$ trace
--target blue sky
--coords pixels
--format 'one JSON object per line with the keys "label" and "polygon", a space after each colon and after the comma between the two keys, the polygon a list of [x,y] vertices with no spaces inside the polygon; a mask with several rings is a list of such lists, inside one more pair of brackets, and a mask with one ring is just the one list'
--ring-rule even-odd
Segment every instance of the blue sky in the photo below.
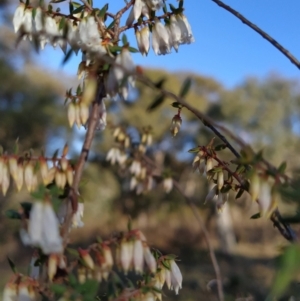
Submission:
{"label": "blue sky", "polygon": [[[151,50],[147,58],[137,54],[133,55],[136,63],[145,67],[160,68],[165,68],[171,71],[191,71],[216,78],[227,87],[232,87],[239,83],[247,76],[256,76],[262,78],[274,72],[288,78],[299,78],[300,72],[293,64],[268,42],[232,15],[209,0],[185,0],[185,13],[191,23],[196,42],[190,45],[184,45],[180,47],[179,52],[164,56],[155,56]],[[237,10],[269,34],[284,46],[295,56],[300,59],[300,0],[285,1],[281,0],[263,0],[259,1],[247,0],[223,0],[227,4]],[[64,54],[58,49],[54,52],[49,45],[46,51],[41,52],[39,60],[43,64],[55,70],[61,69],[60,64]],[[94,0],[94,5],[102,7],[106,2],[110,2],[110,10],[115,13],[119,7],[124,4],[124,0],[116,0],[110,1]],[[74,57],[63,68],[69,75],[76,74],[79,58]],[[132,34],[127,33],[133,46],[135,46],[135,40]],[[177,4],[175,0],[169,0],[166,2]]]}

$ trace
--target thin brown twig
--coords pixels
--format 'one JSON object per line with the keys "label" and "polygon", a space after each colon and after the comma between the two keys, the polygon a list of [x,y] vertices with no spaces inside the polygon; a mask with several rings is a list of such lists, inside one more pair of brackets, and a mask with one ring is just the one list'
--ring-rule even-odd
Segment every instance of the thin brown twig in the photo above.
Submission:
{"label": "thin brown twig", "polygon": [[117,12],[115,19],[114,32],[114,39],[117,41],[121,32],[120,29],[120,20],[123,14],[134,4],[135,0],[132,0],[128,2],[121,10]]}
{"label": "thin brown twig", "polygon": [[205,241],[207,245],[215,273],[217,281],[217,285],[219,301],[224,301],[224,295],[222,281],[221,271],[215,254],[214,249],[210,240],[209,233],[205,226],[205,225],[200,214],[199,213],[197,208],[191,199],[187,196],[185,194],[181,188],[178,182],[177,182],[173,180],[173,182],[174,186],[177,190],[184,198],[191,209],[201,228],[202,233],[203,231]]}
{"label": "thin brown twig", "polygon": [[245,24],[251,28],[269,42],[291,61],[291,63],[295,65],[299,70],[300,68],[300,62],[285,48],[278,42],[268,34],[256,25],[251,22],[241,14],[237,11],[232,8],[221,1],[219,0],[211,0],[214,2],[219,6],[223,8],[232,14],[239,19]]}
{"label": "thin brown twig", "polygon": [[145,84],[151,87],[152,88],[157,89],[164,95],[172,98],[182,105],[184,107],[190,111],[197,117],[201,120],[204,125],[212,130],[224,143],[229,150],[238,158],[240,158],[240,154],[238,152],[226,138],[226,137],[219,132],[217,128],[222,128],[223,132],[224,132],[232,137],[234,137],[236,141],[238,141],[244,145],[247,145],[225,128],[221,126],[220,126],[216,123],[210,118],[192,106],[188,104],[185,100],[173,93],[169,91],[162,88],[157,88],[153,82],[146,77],[144,76],[139,76],[138,79]]}
{"label": "thin brown twig", "polygon": [[99,113],[100,105],[102,100],[105,96],[104,85],[102,81],[98,83],[98,87],[95,101],[93,102],[91,114],[89,119],[87,131],[81,152],[75,169],[75,173],[72,187],[71,188],[68,197],[67,212],[65,222],[63,226],[63,231],[64,243],[67,244],[67,239],[72,218],[73,213],[76,212],[78,204],[79,186],[85,164],[88,158],[88,156],[93,140],[98,121],[99,121]]}

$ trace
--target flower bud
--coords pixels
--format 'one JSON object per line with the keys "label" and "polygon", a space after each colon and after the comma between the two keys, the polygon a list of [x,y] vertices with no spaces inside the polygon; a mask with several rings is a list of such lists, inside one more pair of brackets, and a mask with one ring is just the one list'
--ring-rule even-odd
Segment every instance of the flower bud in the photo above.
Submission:
{"label": "flower bud", "polygon": [[258,197],[258,202],[261,216],[268,216],[270,212],[270,207],[271,209],[272,205],[271,188],[267,180],[263,180],[260,184],[260,189]]}
{"label": "flower bud", "polygon": [[204,204],[208,202],[212,201],[216,194],[217,190],[217,185],[215,185],[210,191],[206,197],[204,203]]}
{"label": "flower bud", "polygon": [[78,281],[81,285],[82,284],[86,282],[86,268],[84,267],[80,267],[77,269],[77,273]]}
{"label": "flower bud", "polygon": [[171,286],[174,290],[177,295],[179,290],[180,289],[182,288],[182,276],[181,272],[179,268],[174,260],[172,260],[170,261],[171,269]]}
{"label": "flower bud", "polygon": [[141,241],[142,240],[137,239],[134,241],[133,252],[133,263],[135,271],[138,275],[139,273],[142,274],[143,272],[143,263],[144,259],[143,252],[143,245]]}
{"label": "flower bud", "polygon": [[170,128],[171,134],[175,137],[179,131],[182,123],[182,119],[181,118],[178,114],[174,116],[172,120],[172,123]]}
{"label": "flower bud", "polygon": [[143,56],[147,55],[149,51],[150,45],[150,33],[149,28],[147,25],[140,30],[141,31],[137,30],[135,31],[137,42],[139,50]]}
{"label": "flower bud", "polygon": [[64,188],[66,184],[67,180],[66,175],[63,171],[57,170],[55,174],[55,182],[57,186],[57,187],[62,188]]}
{"label": "flower bud", "polygon": [[164,190],[167,194],[168,193],[172,190],[173,186],[173,179],[171,177],[167,177],[169,178],[165,178],[163,181],[163,184]]}
{"label": "flower bud", "polygon": [[207,157],[206,164],[206,173],[212,169],[213,167],[213,159],[209,157],[208,159]]}
{"label": "flower bud", "polygon": [[48,185],[48,184],[52,183],[55,178],[56,171],[57,171],[56,167],[51,167],[53,168],[50,168],[47,175],[43,181],[44,183],[44,185]]}
{"label": "flower bud", "polygon": [[103,255],[105,260],[105,264],[111,269],[113,265],[113,260],[111,248],[106,245],[103,245],[102,247]]}
{"label": "flower bud", "polygon": [[1,185],[3,177],[3,170],[5,163],[3,158],[1,156],[0,158],[0,185]]}
{"label": "flower bud", "polygon": [[155,273],[157,269],[157,264],[155,259],[148,246],[144,246],[144,258],[146,263],[148,267],[151,272],[151,273]]}
{"label": "flower bud", "polygon": [[44,158],[40,158],[39,162],[40,164],[40,171],[42,179],[45,185],[45,180],[47,177],[49,170],[48,165],[45,159]]}
{"label": "flower bud", "polygon": [[91,256],[90,255],[88,250],[86,250],[79,248],[78,251],[80,255],[80,256],[85,264],[89,269],[94,270],[94,262]]}
{"label": "flower bud", "polygon": [[8,162],[10,173],[13,179],[15,180],[17,177],[17,171],[18,167],[17,160],[15,157],[10,157],[8,160]]}
{"label": "flower bud", "polygon": [[132,264],[133,256],[133,243],[134,242],[125,240],[121,242],[120,251],[120,255],[121,265],[125,274],[126,275]]}
{"label": "flower bud", "polygon": [[50,281],[52,281],[55,275],[56,275],[58,263],[58,256],[55,254],[51,254],[48,259],[48,277]]}
{"label": "flower bud", "polygon": [[26,186],[29,192],[31,192],[33,190],[34,182],[34,170],[33,166],[31,162],[28,162],[25,167],[24,172],[24,177]]}
{"label": "flower bud", "polygon": [[68,186],[72,186],[74,177],[74,172],[71,166],[68,166],[66,173],[67,183],[70,185]]}
{"label": "flower bud", "polygon": [[82,115],[81,110],[79,104],[75,104],[75,122],[79,130],[82,124],[81,121],[81,113]]}
{"label": "flower bud", "polygon": [[250,178],[250,187],[249,192],[251,196],[253,201],[256,201],[259,195],[260,187],[260,179],[257,173],[256,174],[255,170]]}
{"label": "flower bud", "polygon": [[80,120],[82,125],[85,125],[89,117],[89,106],[85,103],[83,102],[79,104],[79,110]]}
{"label": "flower bud", "polygon": [[217,173],[217,186],[219,191],[221,190],[224,184],[224,175],[223,170],[218,172]]}
{"label": "flower bud", "polygon": [[76,118],[76,106],[72,101],[70,104],[69,102],[68,109],[68,119],[70,127],[72,127],[74,125]]}
{"label": "flower bud", "polygon": [[64,156],[62,159],[61,157],[60,164],[62,171],[66,171],[68,166],[68,161]]}
{"label": "flower bud", "polygon": [[23,175],[24,171],[23,170],[23,166],[22,164],[18,164],[17,168],[17,172],[16,176],[15,181],[18,191],[20,191],[23,185],[23,179],[24,179]]}
{"label": "flower bud", "polygon": [[2,167],[2,182],[1,184],[2,188],[2,192],[4,196],[5,196],[9,187],[10,181],[9,173],[7,164],[4,163]]}

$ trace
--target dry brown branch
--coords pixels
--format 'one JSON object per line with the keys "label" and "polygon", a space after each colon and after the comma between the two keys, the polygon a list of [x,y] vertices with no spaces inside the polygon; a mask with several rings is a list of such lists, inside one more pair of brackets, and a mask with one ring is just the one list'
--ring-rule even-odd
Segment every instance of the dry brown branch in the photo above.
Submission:
{"label": "dry brown branch", "polygon": [[80,182],[86,161],[87,161],[89,152],[92,144],[95,132],[99,119],[99,110],[102,99],[105,95],[105,89],[102,81],[98,83],[98,88],[95,101],[93,102],[91,114],[88,123],[87,132],[85,136],[85,140],[77,163],[75,170],[74,180],[68,196],[68,204],[66,217],[65,222],[63,226],[63,231],[64,243],[67,244],[68,233],[71,224],[72,218],[73,213],[77,210],[79,191],[78,192]]}

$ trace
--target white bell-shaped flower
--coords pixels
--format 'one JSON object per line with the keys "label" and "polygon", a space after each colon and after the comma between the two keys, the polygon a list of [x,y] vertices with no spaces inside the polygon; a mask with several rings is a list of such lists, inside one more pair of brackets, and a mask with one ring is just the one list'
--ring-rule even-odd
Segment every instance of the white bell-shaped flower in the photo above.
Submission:
{"label": "white bell-shaped flower", "polygon": [[25,5],[24,3],[20,3],[20,4],[17,8],[15,12],[13,17],[13,21],[14,31],[17,32],[18,32],[21,27],[23,23],[23,21],[25,10]]}
{"label": "white bell-shaped flower", "polygon": [[170,42],[170,38],[168,30],[165,27],[158,19],[156,19],[152,31],[152,47],[156,55],[164,55],[170,53],[170,49],[171,47]]}
{"label": "white bell-shaped flower", "polygon": [[182,275],[180,270],[178,266],[174,260],[172,260],[170,261],[171,269],[171,289],[174,289],[175,293],[178,294],[180,288],[181,289],[182,287]]}
{"label": "white bell-shaped flower", "polygon": [[37,246],[41,248],[44,254],[59,253],[63,251],[62,240],[59,231],[59,223],[51,204],[48,202],[36,202],[31,209],[28,230],[28,236],[27,236],[20,232],[21,238],[32,245]]}
{"label": "white bell-shaped flower", "polygon": [[138,46],[139,50],[143,56],[147,55],[149,51],[150,45],[150,33],[149,28],[147,25],[140,30],[136,30],[136,33],[135,31]]}
{"label": "white bell-shaped flower", "polygon": [[158,10],[164,6],[164,0],[146,0],[146,4],[150,7],[150,9],[154,11]]}

